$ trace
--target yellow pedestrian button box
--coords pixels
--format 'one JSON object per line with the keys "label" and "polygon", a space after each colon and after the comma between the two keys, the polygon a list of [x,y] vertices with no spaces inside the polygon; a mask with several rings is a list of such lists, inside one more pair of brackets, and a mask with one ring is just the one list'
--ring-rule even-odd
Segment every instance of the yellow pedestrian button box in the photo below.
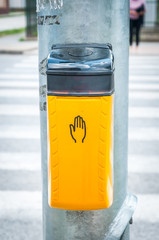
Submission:
{"label": "yellow pedestrian button box", "polygon": [[107,208],[112,204],[113,200],[113,103],[114,81],[114,60],[110,44],[102,45],[90,44],[76,44],[74,45],[55,45],[52,50],[48,58],[47,67],[47,100],[48,122],[48,180],[49,204],[51,207],[69,210],[91,210]]}

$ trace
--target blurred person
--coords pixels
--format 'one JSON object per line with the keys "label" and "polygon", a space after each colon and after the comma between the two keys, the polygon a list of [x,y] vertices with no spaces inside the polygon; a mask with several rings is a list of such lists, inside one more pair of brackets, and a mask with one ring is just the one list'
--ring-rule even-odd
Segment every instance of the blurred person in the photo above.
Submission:
{"label": "blurred person", "polygon": [[144,14],[146,10],[145,5],[145,0],[130,0],[130,46],[132,46],[133,42],[133,36],[135,32],[136,38],[136,47],[137,49],[139,44],[140,38],[140,31],[141,27],[143,24],[143,20]]}

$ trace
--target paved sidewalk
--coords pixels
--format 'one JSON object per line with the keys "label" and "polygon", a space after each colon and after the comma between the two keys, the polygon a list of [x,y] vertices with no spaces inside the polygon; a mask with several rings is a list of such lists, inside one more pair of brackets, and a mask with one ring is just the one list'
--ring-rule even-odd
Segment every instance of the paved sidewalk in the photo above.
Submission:
{"label": "paved sidewalk", "polygon": [[26,27],[26,19],[25,15],[21,15],[23,16],[17,16],[0,18],[0,32],[2,31],[16,29],[22,28]]}
{"label": "paved sidewalk", "polygon": [[[28,41],[24,41],[20,42],[19,39],[21,38],[25,38],[25,33],[20,33],[22,34],[7,35],[9,36],[0,37],[0,53],[4,53],[19,54],[25,53],[25,52],[33,50],[37,50],[38,46],[38,44],[37,40]],[[152,43],[146,42],[141,42],[139,47],[138,48],[137,50],[135,46],[134,45],[131,49],[130,47],[130,55],[144,55],[159,56],[159,42]]]}
{"label": "paved sidewalk", "polygon": [[[20,38],[24,38],[25,40],[25,33],[19,33],[21,34],[16,34],[4,36],[0,37],[0,53],[23,54],[22,53],[33,50],[37,49],[38,44],[36,40],[30,41],[19,41]],[[12,16],[8,16],[0,18],[0,33],[1,31],[10,30],[24,28],[26,27],[26,16],[23,14],[19,16],[18,15]]]}
{"label": "paved sidewalk", "polygon": [[130,48],[130,55],[149,55],[153,56],[155,55],[159,56],[159,42],[141,42],[138,48],[138,50],[134,44],[134,46]]}
{"label": "paved sidewalk", "polygon": [[36,40],[30,41],[19,41],[20,38],[24,38],[25,40],[25,33],[21,33],[21,34],[8,35],[3,37],[0,37],[0,53],[5,53],[18,54],[22,54],[22,53],[34,50],[37,50],[38,46],[38,42]]}

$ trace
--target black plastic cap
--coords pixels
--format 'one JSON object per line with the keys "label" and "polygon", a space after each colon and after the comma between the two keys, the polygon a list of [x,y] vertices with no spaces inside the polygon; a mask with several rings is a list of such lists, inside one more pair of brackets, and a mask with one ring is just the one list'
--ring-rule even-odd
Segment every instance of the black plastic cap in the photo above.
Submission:
{"label": "black plastic cap", "polygon": [[48,56],[47,67],[47,95],[78,96],[102,96],[109,95],[113,94],[114,90],[114,58],[111,44],[69,44],[65,45],[53,45],[52,50]]}

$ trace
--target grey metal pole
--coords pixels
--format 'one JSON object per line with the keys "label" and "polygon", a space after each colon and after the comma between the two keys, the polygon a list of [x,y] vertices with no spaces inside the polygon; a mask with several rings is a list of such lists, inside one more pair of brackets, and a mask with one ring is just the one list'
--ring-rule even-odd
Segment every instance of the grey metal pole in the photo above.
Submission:
{"label": "grey metal pole", "polygon": [[[128,0],[63,0],[37,0],[38,24],[39,53],[40,103],[41,133],[42,170],[43,214],[43,240],[89,240],[120,239],[122,236],[127,225],[133,213],[136,203],[136,198],[132,195],[127,193],[127,159],[128,137],[128,53],[129,5]],[[115,58],[115,82],[114,117],[114,200],[113,204],[109,209],[92,211],[68,211],[50,208],[48,202],[47,182],[48,178],[47,173],[47,123],[46,100],[46,59],[51,49],[52,44],[81,43],[107,43],[111,43],[113,47]],[[122,239],[129,239],[128,234]]]}

